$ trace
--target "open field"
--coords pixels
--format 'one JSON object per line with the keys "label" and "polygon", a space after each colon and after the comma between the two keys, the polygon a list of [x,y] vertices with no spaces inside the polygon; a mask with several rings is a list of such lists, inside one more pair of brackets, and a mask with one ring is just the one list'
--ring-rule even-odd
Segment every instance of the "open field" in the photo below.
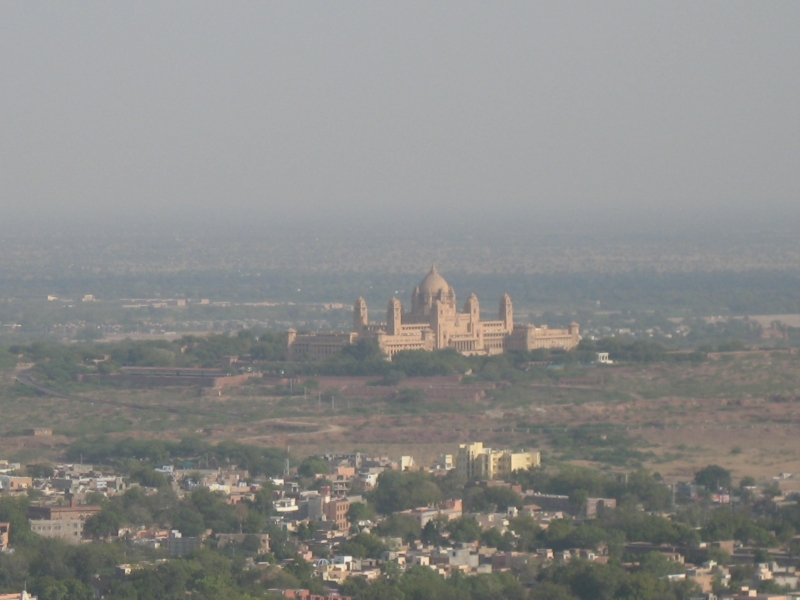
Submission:
{"label": "open field", "polygon": [[[641,463],[669,480],[688,479],[697,468],[714,462],[732,470],[738,476],[751,475],[764,480],[781,472],[800,472],[800,356],[785,351],[727,356],[697,364],[660,364],[583,369],[564,386],[550,379],[516,382],[458,382],[457,378],[421,378],[404,380],[403,387],[423,389],[425,399],[398,400],[399,388],[368,385],[374,378],[323,378],[312,382],[318,389],[305,389],[302,380],[295,388],[296,396],[274,396],[274,389],[257,380],[247,385],[210,394],[195,388],[121,389],[70,384],[69,392],[98,402],[51,396],[14,382],[10,375],[0,383],[0,457],[32,460],[39,456],[55,459],[70,441],[81,436],[101,434],[172,439],[198,433],[212,440],[233,439],[252,444],[286,447],[297,457],[326,450],[359,451],[389,455],[412,454],[420,465],[432,463],[440,453],[453,453],[457,444],[476,439],[495,446],[540,448],[548,461],[596,462],[610,469],[630,469]],[[52,427],[55,435],[43,438],[23,437],[23,430],[32,427]],[[603,433],[589,441],[571,437],[581,430]]]}

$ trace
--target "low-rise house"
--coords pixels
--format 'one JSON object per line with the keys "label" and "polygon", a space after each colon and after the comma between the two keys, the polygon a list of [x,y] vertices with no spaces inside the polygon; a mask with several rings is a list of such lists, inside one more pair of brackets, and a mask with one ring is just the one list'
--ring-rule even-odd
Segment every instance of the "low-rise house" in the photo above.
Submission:
{"label": "low-rise house", "polygon": [[440,503],[436,506],[422,507],[404,511],[398,514],[406,514],[413,517],[419,521],[421,527],[423,527],[430,521],[440,518],[450,521],[454,520],[462,516],[463,512],[463,504],[461,499],[449,500]]}
{"label": "low-rise house", "polygon": [[314,532],[314,539],[315,543],[329,542],[331,544],[345,540],[348,536],[348,531],[344,529],[321,528]]}
{"label": "low-rise house", "polygon": [[529,516],[543,529],[547,529],[552,521],[564,519],[570,517],[564,513],[560,512],[555,512],[537,511],[528,513],[524,510],[520,510],[519,513],[522,516]]}
{"label": "low-rise house", "polygon": [[[512,569],[521,569],[525,566],[533,563],[534,557],[528,553],[516,552],[497,552],[489,557],[489,562],[492,572],[500,572]],[[552,558],[552,551],[550,551],[550,558]]]}
{"label": "low-rise house", "polygon": [[771,580],[777,584],[793,590],[797,589],[800,579],[794,566],[780,566],[777,562],[773,561],[769,563],[760,563],[756,566],[756,570],[753,578],[755,581],[760,582]]}
{"label": "low-rise house", "polygon": [[326,453],[321,456],[329,466],[332,469],[338,466],[351,466],[357,469],[361,467],[362,463],[367,460],[367,456],[363,453],[357,452],[352,453]]}
{"label": "low-rise house", "polygon": [[378,477],[382,471],[382,468],[379,472],[370,470],[365,472],[360,472],[357,477],[357,479],[363,486],[367,490],[369,490],[376,486]]}
{"label": "low-rise house", "polygon": [[25,590],[21,591],[23,592],[18,593],[0,594],[0,600],[37,600],[37,597],[30,594]]}
{"label": "low-rise house", "polygon": [[142,529],[138,531],[130,533],[133,543],[146,546],[150,548],[155,549],[165,546],[170,534],[170,530],[154,530]]}
{"label": "low-rise house", "polygon": [[96,491],[105,493],[108,495],[112,495],[121,493],[127,490],[130,487],[124,482],[124,478],[120,476],[102,476],[94,479],[90,482],[90,487]]}
{"label": "low-rise house", "polygon": [[6,460],[0,460],[0,473],[5,474],[14,471],[18,471],[22,468],[20,463],[13,463]]}
{"label": "low-rise house", "polygon": [[227,495],[227,503],[233,505],[238,504],[245,500],[250,501],[255,499],[255,492],[252,487],[244,484],[241,484],[231,489]]}
{"label": "low-rise house", "polygon": [[759,593],[758,590],[751,589],[747,586],[742,586],[740,591],[732,596],[732,600],[790,600],[789,596],[785,594]]}
{"label": "low-rise house", "polygon": [[29,477],[14,476],[6,474],[0,474],[0,490],[7,492],[23,492],[32,487],[33,485],[33,479]]}
{"label": "low-rise house", "polygon": [[719,565],[714,561],[707,561],[701,566],[690,566],[686,569],[685,574],[688,579],[699,585],[703,593],[710,593],[713,589],[713,585],[716,580],[720,581],[722,584],[727,585],[730,580],[730,573],[728,569]]}
{"label": "low-rise house", "polygon": [[460,566],[472,568],[477,568],[480,561],[479,556],[475,550],[474,546],[463,546],[447,549],[440,549],[431,554],[430,560],[432,565],[453,566]]}
{"label": "low-rise house", "polygon": [[296,502],[296,499],[291,497],[286,497],[280,499],[273,502],[273,505],[277,513],[284,516],[288,514],[297,512],[300,509]]}
{"label": "low-rise house", "polygon": [[617,501],[613,498],[588,498],[584,509],[583,510],[583,516],[588,519],[594,518],[604,509],[615,509],[617,506]]}
{"label": "low-rise house", "polygon": [[491,513],[489,514],[475,514],[471,515],[476,521],[482,530],[490,529],[494,528],[503,533],[506,531],[509,523],[509,513]]}
{"label": "low-rise house", "polygon": [[440,454],[439,459],[433,467],[435,471],[447,471],[451,470],[455,468],[455,464],[454,455],[450,454]]}
{"label": "low-rise house", "polygon": [[430,566],[431,562],[430,561],[430,555],[413,555],[409,564],[416,566]]}
{"label": "low-rise house", "polygon": [[353,479],[356,475],[356,466],[347,466],[341,465],[332,468],[330,473],[331,477],[340,477],[349,479]]}
{"label": "low-rise house", "polygon": [[337,555],[333,557],[332,564],[337,565],[343,565],[349,570],[353,570],[354,562],[354,557],[349,555]]}
{"label": "low-rise house", "polygon": [[337,584],[343,583],[350,575],[349,570],[343,565],[334,565],[330,564],[323,568],[318,568],[317,571],[320,574],[323,581],[333,582]]}

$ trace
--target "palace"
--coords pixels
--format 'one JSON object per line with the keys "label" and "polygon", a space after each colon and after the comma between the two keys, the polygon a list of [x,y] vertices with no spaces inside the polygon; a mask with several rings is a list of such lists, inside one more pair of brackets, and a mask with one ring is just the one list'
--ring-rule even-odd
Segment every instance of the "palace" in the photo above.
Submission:
{"label": "palace", "polygon": [[558,348],[568,350],[573,348],[580,342],[579,325],[573,322],[568,329],[549,329],[545,326],[535,326],[531,324],[514,324],[512,301],[506,293],[500,299],[498,320],[481,321],[479,301],[472,293],[459,313],[455,292],[433,266],[430,271],[412,293],[410,312],[404,312],[402,304],[396,297],[389,302],[386,323],[370,323],[366,301],[360,297],[354,304],[353,331],[348,333],[316,333],[299,335],[292,328],[287,333],[290,360],[305,359],[317,360],[326,358],[338,352],[345,346],[362,339],[375,339],[382,351],[390,357],[403,350],[423,350],[454,349],[466,355],[489,355],[501,353],[507,350],[533,350],[539,348]]}

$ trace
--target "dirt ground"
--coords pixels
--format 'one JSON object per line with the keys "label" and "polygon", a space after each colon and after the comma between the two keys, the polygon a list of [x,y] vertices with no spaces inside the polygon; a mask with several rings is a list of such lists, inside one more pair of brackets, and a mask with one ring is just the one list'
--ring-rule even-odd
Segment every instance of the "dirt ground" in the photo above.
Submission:
{"label": "dirt ground", "polygon": [[[490,446],[539,449],[553,456],[551,433],[586,425],[607,427],[641,442],[636,448],[651,454],[643,464],[669,481],[686,480],[704,465],[717,464],[732,470],[736,477],[749,475],[763,481],[783,473],[800,473],[800,355],[776,352],[724,357],[698,364],[684,363],[613,367],[593,370],[587,380],[603,382],[596,385],[557,385],[550,381],[510,384],[470,382],[482,392],[477,397],[454,393],[452,402],[438,401],[399,407],[392,404],[392,390],[369,386],[360,378],[325,379],[325,389],[337,389],[335,408],[310,393],[307,397],[279,398],[267,396],[259,386],[225,391],[223,396],[210,396],[188,389],[128,390],[71,390],[84,396],[136,404],[139,408],[94,404],[37,395],[27,396],[8,382],[0,394],[0,458],[36,459],[41,456],[56,461],[66,445],[79,436],[99,434],[170,439],[200,434],[212,442],[227,439],[268,446],[288,447],[296,457],[327,451],[362,451],[375,455],[412,455],[418,464],[430,465],[442,454],[456,454],[458,443],[482,441]],[[438,399],[459,384],[450,378],[405,381],[404,386],[426,388]],[[23,428],[53,426],[57,435],[45,438],[22,437]],[[800,477],[781,481],[784,488],[800,487]],[[599,466],[606,468],[634,468],[630,465]]]}

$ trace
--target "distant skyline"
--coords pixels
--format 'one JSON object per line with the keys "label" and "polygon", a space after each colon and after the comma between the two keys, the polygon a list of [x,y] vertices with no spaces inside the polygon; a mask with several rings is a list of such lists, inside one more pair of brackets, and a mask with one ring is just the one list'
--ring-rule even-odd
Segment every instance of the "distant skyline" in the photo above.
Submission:
{"label": "distant skyline", "polygon": [[66,229],[81,232],[156,227],[170,232],[200,226],[254,232],[299,227],[439,231],[488,227],[496,230],[552,227],[578,231],[606,229],[612,234],[685,229],[699,233],[752,228],[789,230],[800,222],[800,3],[719,2],[448,2],[424,3],[21,2],[0,4],[0,209],[8,232]]}

